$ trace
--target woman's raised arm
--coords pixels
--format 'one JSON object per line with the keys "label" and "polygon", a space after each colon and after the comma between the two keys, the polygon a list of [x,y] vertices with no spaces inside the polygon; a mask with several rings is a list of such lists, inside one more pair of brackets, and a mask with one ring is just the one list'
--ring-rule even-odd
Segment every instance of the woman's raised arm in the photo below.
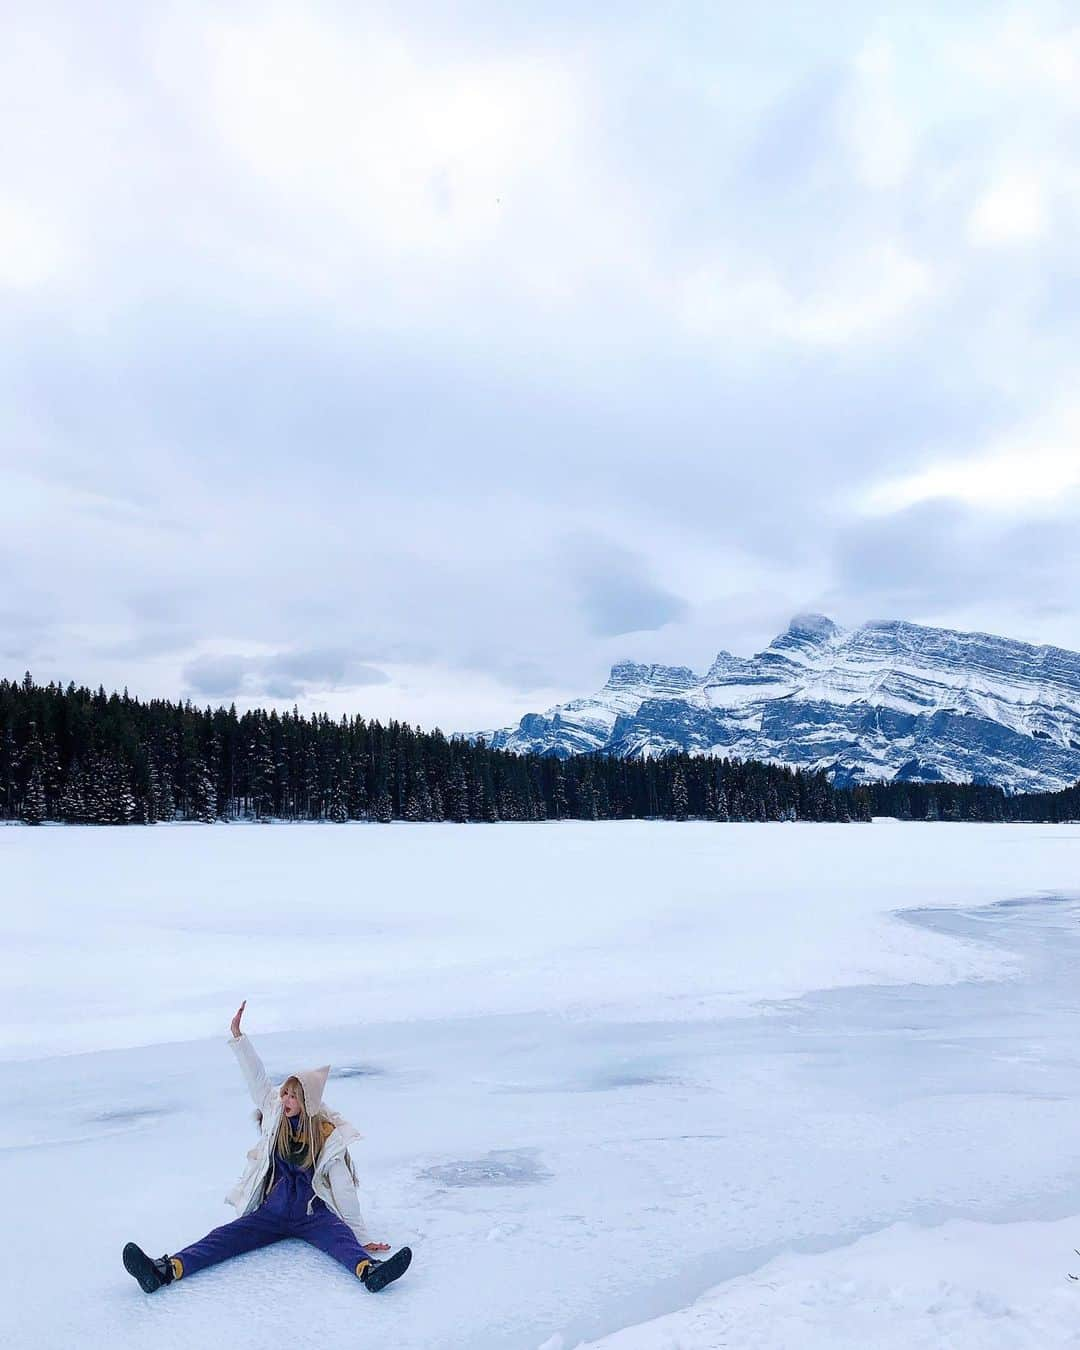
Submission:
{"label": "woman's raised arm", "polygon": [[241,1019],[247,1005],[244,999],[230,1023],[231,1038],[229,1045],[236,1055],[251,1096],[257,1107],[266,1110],[267,1098],[275,1096],[275,1090],[259,1057],[249,1039],[241,1030]]}

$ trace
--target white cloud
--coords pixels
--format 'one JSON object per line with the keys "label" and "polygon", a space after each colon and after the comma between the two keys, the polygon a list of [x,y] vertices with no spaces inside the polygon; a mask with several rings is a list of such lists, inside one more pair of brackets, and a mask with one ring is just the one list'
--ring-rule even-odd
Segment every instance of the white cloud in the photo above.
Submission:
{"label": "white cloud", "polygon": [[37,211],[20,202],[0,200],[0,288],[7,287],[18,290],[36,288],[59,278],[68,263],[68,252],[54,222],[47,213]]}
{"label": "white cloud", "polygon": [[752,260],[743,268],[733,262],[717,260],[687,276],[680,289],[682,316],[691,332],[726,336],[736,342],[755,341],[788,342],[814,347],[835,347],[879,335],[935,295],[935,285],[930,267],[891,239],[868,248],[858,256],[842,258],[825,273],[810,278],[799,288],[783,282],[777,274],[755,269]]}
{"label": "white cloud", "polygon": [[960,71],[999,93],[1024,91],[1063,97],[1074,105],[1080,102],[1080,24],[1057,22],[1053,14],[1029,4],[1014,6],[995,21],[977,25],[949,43],[949,61]]}
{"label": "white cloud", "polygon": [[915,148],[915,122],[903,107],[897,85],[897,58],[893,45],[881,36],[865,43],[854,60],[855,87],[846,122],[846,130],[859,174],[863,182],[874,189],[896,189],[909,174]]}
{"label": "white cloud", "polygon": [[968,238],[977,245],[1004,245],[1034,241],[1046,233],[1047,215],[1042,182],[1039,177],[1029,172],[1018,171],[1007,173],[989,185],[975,203],[968,221]]}
{"label": "white cloud", "polygon": [[932,295],[934,289],[930,269],[897,243],[888,242],[872,249],[843,269],[844,275],[830,275],[818,292],[793,305],[779,321],[781,331],[807,342],[827,345],[842,344],[886,328]]}
{"label": "white cloud", "polygon": [[927,466],[914,473],[884,480],[859,496],[856,507],[875,515],[892,514],[926,502],[943,501],[1009,514],[1021,514],[1036,509],[1068,509],[1068,494],[1080,487],[1080,410],[1071,407],[1008,441],[994,445],[970,457],[946,459]]}
{"label": "white cloud", "polygon": [[422,249],[451,254],[465,244],[484,246],[496,236],[524,176],[557,156],[575,117],[573,92],[564,72],[541,58],[438,59],[416,41],[376,27],[324,22],[299,9],[251,23],[212,21],[205,30],[212,123],[241,168],[263,179],[286,200],[289,213],[332,212],[365,239],[399,252]]}

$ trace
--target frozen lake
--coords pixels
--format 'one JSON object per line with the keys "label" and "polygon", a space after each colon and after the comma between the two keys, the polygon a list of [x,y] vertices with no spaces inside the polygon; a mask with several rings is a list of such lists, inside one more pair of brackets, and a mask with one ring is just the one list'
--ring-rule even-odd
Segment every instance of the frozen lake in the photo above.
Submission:
{"label": "frozen lake", "polygon": [[[2,997],[5,1077],[14,1106],[0,1157],[0,1179],[22,1226],[3,1269],[13,1346],[91,1345],[176,1347],[214,1337],[239,1349],[272,1339],[303,1297],[305,1328],[359,1345],[489,1350],[572,1347],[629,1327],[611,1346],[846,1346],[873,1300],[896,1301],[871,1343],[973,1346],[1074,1345],[1080,1294],[1064,1281],[1079,1230],[1080,1174],[1080,828],[876,824],[868,827],[680,825],[248,827],[0,830],[4,936],[12,967]],[[330,1058],[328,1100],[366,1134],[357,1159],[372,1235],[415,1247],[414,1270],[385,1296],[369,1298],[324,1257],[292,1243],[255,1253],[146,1300],[119,1265],[118,1250],[131,1237],[154,1253],[175,1249],[231,1216],[220,1201],[254,1136],[246,1098],[225,1043],[230,1012],[247,995],[249,1031],[273,1074]],[[1019,1251],[1038,1251],[1041,1261],[1007,1298]],[[980,1258],[943,1278],[953,1252]]]}

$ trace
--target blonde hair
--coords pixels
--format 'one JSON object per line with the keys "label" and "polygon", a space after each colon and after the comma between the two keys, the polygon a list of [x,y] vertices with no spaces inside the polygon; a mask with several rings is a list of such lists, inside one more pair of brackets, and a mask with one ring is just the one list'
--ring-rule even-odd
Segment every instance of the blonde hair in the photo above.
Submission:
{"label": "blonde hair", "polygon": [[301,1144],[303,1149],[299,1163],[303,1169],[314,1168],[326,1137],[333,1131],[333,1124],[319,1112],[309,1118],[302,1082],[294,1076],[290,1076],[281,1086],[278,1096],[282,1096],[290,1087],[300,1102],[299,1123],[295,1132],[289,1119],[283,1112],[277,1130],[274,1149],[277,1156],[283,1159],[291,1159],[296,1145]]}

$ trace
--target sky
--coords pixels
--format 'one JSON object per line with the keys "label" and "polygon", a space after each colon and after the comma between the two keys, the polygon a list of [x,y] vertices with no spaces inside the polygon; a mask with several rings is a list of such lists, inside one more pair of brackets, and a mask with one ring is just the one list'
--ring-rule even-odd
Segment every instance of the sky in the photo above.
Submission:
{"label": "sky", "polygon": [[14,2],[5,11],[0,93],[7,133],[0,142],[0,673],[123,688],[141,696],[393,717],[448,730],[491,728],[600,686],[620,658],[707,667],[720,648],[749,656],[802,611],[822,611],[844,626],[893,617],[1080,649],[1080,19],[1074,6],[1034,1],[617,5],[453,3]]}

